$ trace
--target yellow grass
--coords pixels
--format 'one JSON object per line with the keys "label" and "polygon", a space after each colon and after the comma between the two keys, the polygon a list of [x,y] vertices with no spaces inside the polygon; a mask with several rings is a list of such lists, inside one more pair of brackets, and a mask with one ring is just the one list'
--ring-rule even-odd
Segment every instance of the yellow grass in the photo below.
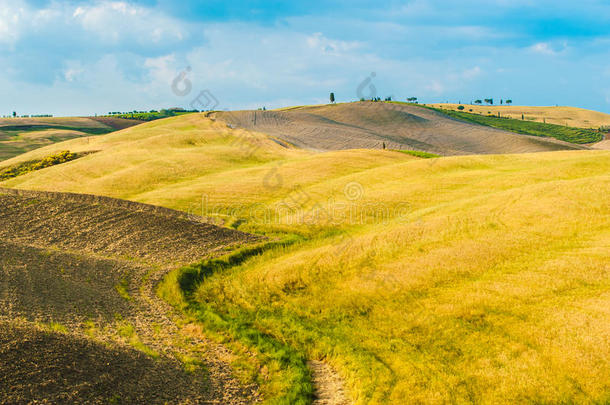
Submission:
{"label": "yellow grass", "polygon": [[[221,315],[238,318],[316,359],[327,359],[346,379],[352,398],[359,403],[607,403],[610,399],[610,226],[610,151],[584,151],[492,156],[466,156],[424,160],[389,151],[348,151],[318,154],[282,147],[260,134],[232,130],[194,115],[158,121],[93,139],[89,145],[78,139],[38,150],[20,159],[68,149],[74,152],[101,150],[84,158],[10,180],[1,186],[94,193],[127,198],[222,218],[241,229],[263,233],[300,233],[305,239],[291,247],[277,247],[230,270],[210,276],[198,289],[195,297]],[[245,140],[261,147],[250,153],[235,143]]]}
{"label": "yellow grass", "polygon": [[48,125],[63,126],[87,128],[107,128],[107,126],[90,118],[82,117],[39,117],[25,118],[18,117],[14,118],[0,118],[0,130],[2,126],[40,125]]}
{"label": "yellow grass", "polygon": [[486,115],[490,113],[496,116],[499,111],[501,116],[521,120],[523,114],[526,121],[543,122],[546,120],[546,123],[573,127],[597,129],[602,126],[610,126],[610,114],[579,108],[572,107],[514,106],[499,105],[490,106],[486,105],[451,104],[430,104],[430,106],[437,108],[443,108],[457,111],[458,106],[463,105],[465,109],[463,111],[468,113],[472,109],[473,113]]}

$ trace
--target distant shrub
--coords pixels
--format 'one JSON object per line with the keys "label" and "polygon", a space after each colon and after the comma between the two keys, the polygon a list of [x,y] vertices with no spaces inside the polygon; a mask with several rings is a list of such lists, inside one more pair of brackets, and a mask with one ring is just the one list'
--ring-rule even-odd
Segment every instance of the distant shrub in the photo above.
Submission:
{"label": "distant shrub", "polygon": [[456,108],[461,111],[465,109],[465,107],[461,105]]}
{"label": "distant shrub", "polygon": [[3,169],[0,170],[0,181],[15,177],[52,166],[68,162],[83,156],[69,151],[62,151],[56,154],[48,156],[40,160],[26,162]]}
{"label": "distant shrub", "polygon": [[197,110],[187,110],[179,108],[174,108],[170,109],[163,109],[159,111],[154,110],[150,110],[149,112],[144,111],[122,112],[110,112],[106,115],[114,118],[131,119],[142,121],[150,121],[191,113],[200,112]]}

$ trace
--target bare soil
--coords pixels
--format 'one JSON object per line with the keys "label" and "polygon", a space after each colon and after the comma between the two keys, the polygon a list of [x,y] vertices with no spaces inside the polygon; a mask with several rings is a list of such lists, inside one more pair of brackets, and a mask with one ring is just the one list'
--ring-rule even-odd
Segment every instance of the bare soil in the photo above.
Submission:
{"label": "bare soil", "polygon": [[256,236],[218,227],[173,211],[124,201],[69,194],[0,190],[0,403],[69,403],[80,402],[103,403],[204,403],[243,404],[260,400],[256,386],[241,383],[234,377],[230,364],[231,356],[227,349],[202,337],[195,338],[183,333],[180,316],[155,295],[155,286],[166,273],[177,266],[217,255],[238,245],[259,240]]}
{"label": "bare soil", "polygon": [[349,401],[345,385],[343,381],[336,371],[333,370],[327,363],[320,361],[310,361],[308,365],[311,371],[315,387],[315,400],[313,401],[313,405],[348,405],[352,402]]}
{"label": "bare soil", "polygon": [[0,322],[0,403],[7,404],[32,403],[133,403],[150,404],[203,402],[207,399],[202,394],[209,390],[204,378],[194,378],[186,372],[179,362],[167,358],[154,359],[132,348],[106,345],[89,339],[73,335],[42,330],[36,327]]}

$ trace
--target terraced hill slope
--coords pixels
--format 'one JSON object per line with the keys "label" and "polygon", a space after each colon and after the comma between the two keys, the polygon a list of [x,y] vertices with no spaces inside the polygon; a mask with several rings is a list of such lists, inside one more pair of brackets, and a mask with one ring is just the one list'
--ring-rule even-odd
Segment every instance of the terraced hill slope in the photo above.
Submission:
{"label": "terraced hill slope", "polygon": [[249,403],[257,398],[255,387],[245,387],[232,376],[223,348],[204,340],[194,341],[177,326],[174,315],[154,294],[153,287],[163,274],[175,266],[216,255],[240,244],[256,241],[257,237],[203,223],[170,210],[96,197],[51,193],[22,192],[0,189],[0,378],[0,403],[50,402],[143,403],[198,403],[216,400],[226,403]]}
{"label": "terraced hill slope", "polygon": [[384,142],[388,149],[401,149],[418,150],[446,155],[516,153],[584,149],[585,147],[570,144],[553,139],[522,135],[454,120],[439,113],[415,106],[389,103],[358,102],[354,103],[285,109],[276,111],[252,111],[218,112],[214,116],[234,126],[265,133],[302,148],[314,150],[334,150],[363,148],[382,149]]}

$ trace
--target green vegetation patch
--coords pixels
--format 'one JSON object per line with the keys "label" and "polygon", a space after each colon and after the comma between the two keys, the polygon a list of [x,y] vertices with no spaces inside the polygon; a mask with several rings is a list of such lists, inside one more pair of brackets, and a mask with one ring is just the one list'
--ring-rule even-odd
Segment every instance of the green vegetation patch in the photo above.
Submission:
{"label": "green vegetation patch", "polygon": [[119,282],[115,287],[117,291],[121,297],[128,301],[129,301],[133,300],[129,293],[129,287],[128,280],[125,278],[121,278]]}
{"label": "green vegetation patch", "polygon": [[424,159],[437,158],[442,157],[439,155],[435,154],[421,151],[407,150],[397,150],[397,152],[405,153],[406,154]]}
{"label": "green vegetation patch", "polygon": [[153,358],[158,358],[160,354],[143,343],[137,334],[134,326],[130,323],[120,318],[119,318],[116,325],[117,329],[118,335],[126,341],[130,345],[137,350]]}
{"label": "green vegetation patch", "polygon": [[115,112],[105,116],[107,117],[136,120],[145,121],[151,121],[171,117],[192,113],[199,112],[194,110],[193,111],[181,110],[160,110],[162,111],[139,112],[127,112],[123,113]]}
{"label": "green vegetation patch", "polygon": [[68,162],[84,156],[89,153],[73,153],[69,151],[62,151],[52,155],[51,155],[39,160],[29,161],[5,168],[0,170],[0,181],[2,181],[52,166]]}
{"label": "green vegetation patch", "polygon": [[254,246],[240,249],[229,255],[220,258],[210,259],[197,264],[181,268],[169,274],[162,282],[158,291],[160,296],[175,307],[179,308],[192,316],[205,327],[208,332],[227,337],[256,350],[262,355],[265,369],[275,371],[269,375],[270,380],[257,381],[267,398],[272,398],[271,403],[309,404],[313,398],[314,388],[306,357],[283,341],[268,333],[262,331],[242,312],[223,313],[212,306],[197,300],[194,295],[199,285],[214,274],[228,270],[245,262],[250,258],[260,255],[270,249],[285,247],[294,243],[294,239],[288,238],[282,241],[269,242]]}
{"label": "green vegetation patch", "polygon": [[576,128],[552,124],[541,123],[494,116],[490,115],[486,116],[470,113],[430,107],[425,107],[444,114],[450,117],[477,124],[505,130],[521,134],[542,137],[549,137],[568,142],[578,144],[586,144],[598,142],[603,140],[603,134],[597,130],[581,128]]}

